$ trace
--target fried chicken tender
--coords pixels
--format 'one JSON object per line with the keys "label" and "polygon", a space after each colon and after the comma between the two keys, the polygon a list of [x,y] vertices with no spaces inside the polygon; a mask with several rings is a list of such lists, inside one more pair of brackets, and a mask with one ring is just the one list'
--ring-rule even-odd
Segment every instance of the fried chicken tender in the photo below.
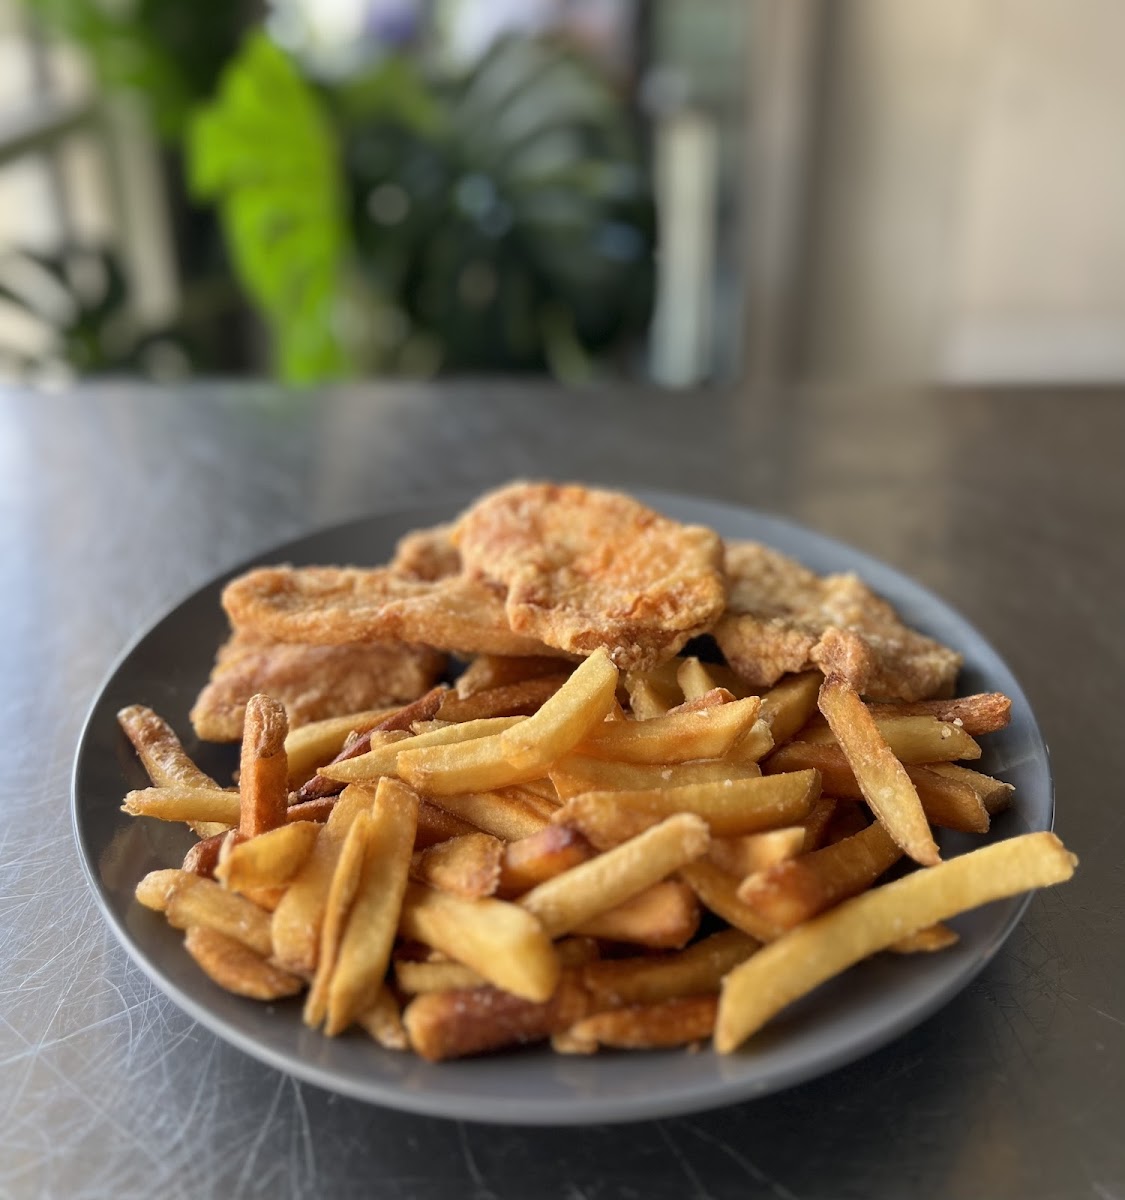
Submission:
{"label": "fried chicken tender", "polygon": [[432,648],[402,643],[375,642],[338,645],[285,644],[255,632],[242,631],[234,633],[218,652],[210,680],[195,702],[190,717],[198,737],[213,742],[236,742],[242,737],[245,706],[252,695],[263,692],[283,702],[291,728],[328,717],[409,702],[427,690],[445,668],[445,656]]}
{"label": "fried chicken tender", "polygon": [[817,666],[827,674],[840,674],[869,699],[914,701],[948,693],[955,681],[962,659],[958,653],[906,627],[889,604],[877,596],[853,573],[819,576],[783,554],[751,541],[729,541],[726,545],[726,569],[731,588],[727,610],[712,631],[729,664],[743,680],[754,687],[769,687],[786,672],[798,672]]}
{"label": "fried chicken tender", "polygon": [[452,533],[467,574],[507,590],[505,608],[510,628],[565,651],[586,655],[603,646],[620,669],[648,669],[671,657],[692,637],[710,626],[723,610],[725,599],[721,541],[712,530],[671,521],[623,494],[577,486],[527,482],[513,484],[485,496],[462,515]]}
{"label": "fried chicken tender", "polygon": [[486,653],[515,656],[551,653],[536,638],[513,632],[507,625],[502,594],[480,581],[457,575],[434,581],[407,578],[387,568],[294,567],[282,566],[255,569],[231,581],[221,599],[235,629],[254,632],[279,641],[318,645],[399,640],[468,655]]}
{"label": "fried chicken tender", "polygon": [[461,568],[461,559],[459,551],[451,539],[452,526],[447,523],[428,529],[414,531],[400,538],[389,568],[394,573],[409,579],[433,582],[460,574]]}

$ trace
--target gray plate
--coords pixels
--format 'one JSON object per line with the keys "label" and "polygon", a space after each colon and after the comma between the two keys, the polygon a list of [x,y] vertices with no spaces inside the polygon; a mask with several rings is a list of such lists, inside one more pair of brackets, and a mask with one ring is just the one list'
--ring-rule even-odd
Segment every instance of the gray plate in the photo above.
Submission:
{"label": "gray plate", "polygon": [[[182,949],[179,935],[133,899],[134,884],[149,870],[178,864],[192,839],[182,826],[126,817],[119,809],[122,794],[148,781],[114,718],[118,708],[144,702],[169,720],[206,772],[227,779],[237,760],[233,749],[195,742],[187,715],[226,628],[218,597],[227,576],[202,587],[143,634],[114,667],[91,710],[77,753],[73,785],[73,824],[84,867],[107,920],[135,961],[179,1005],[213,1032],[266,1063],[330,1090],[394,1108],[461,1119],[526,1124],[586,1124],[660,1117],[714,1107],[766,1094],[822,1074],[879,1047],[923,1020],[967,984],[998,950],[1024,911],[1025,897],[996,902],[952,922],[962,937],[956,947],[932,956],[880,956],[853,969],[786,1010],[740,1052],[722,1059],[710,1052],[605,1053],[591,1058],[553,1055],[542,1047],[438,1066],[379,1048],[359,1033],[330,1040],[303,1027],[297,1001],[266,1006],[225,993],[204,977]],[[909,623],[960,650],[965,656],[962,691],[1001,690],[1013,698],[1013,720],[1008,729],[987,738],[981,768],[1016,784],[1016,806],[995,821],[985,842],[1052,826],[1053,796],[1047,751],[1025,696],[1005,663],[970,624],[937,597],[877,560],[785,521],[732,506],[660,494],[641,496],[673,517],[708,524],[726,536],[755,538],[796,557],[818,571],[854,570],[895,605]],[[461,505],[358,519],[273,549],[256,562],[377,564],[386,560],[401,533],[449,518]],[[982,839],[945,834],[939,840],[946,856],[981,843]]]}

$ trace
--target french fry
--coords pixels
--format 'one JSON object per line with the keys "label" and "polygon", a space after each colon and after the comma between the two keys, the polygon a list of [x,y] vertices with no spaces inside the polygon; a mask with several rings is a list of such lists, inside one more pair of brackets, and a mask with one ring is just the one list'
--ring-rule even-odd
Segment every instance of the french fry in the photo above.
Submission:
{"label": "french fry", "polygon": [[288,728],[284,706],[267,696],[258,694],[251,697],[246,705],[239,774],[240,805],[239,832],[248,839],[285,824],[288,804],[288,767],[284,743]]}
{"label": "french fry", "polygon": [[335,762],[319,769],[318,776],[337,782],[367,782],[398,773],[397,765],[400,754],[409,748],[412,753],[424,748],[449,746],[494,735],[527,718],[518,717],[496,717],[445,726],[428,732],[376,746],[367,752],[345,760]]}
{"label": "french fry", "polygon": [[[536,778],[543,774],[544,766],[538,763],[523,767],[512,766],[499,734],[457,743],[416,748],[404,748],[396,758],[395,771],[401,778],[432,799],[465,793],[495,790]],[[523,722],[533,718],[514,718]]]}
{"label": "french fry", "polygon": [[456,695],[461,699],[466,699],[478,693],[559,673],[561,665],[566,661],[556,657],[539,656],[511,657],[482,654],[473,659],[454,683]]}
{"label": "french fry", "polygon": [[[912,764],[927,764],[945,761],[972,760],[980,757],[981,751],[980,745],[961,728],[928,715],[894,715],[873,717],[874,723],[883,739],[900,762]],[[836,744],[836,740],[828,726],[803,729],[800,740],[812,743]]]}
{"label": "french fry", "polygon": [[959,941],[959,935],[943,922],[938,922],[892,943],[887,949],[898,954],[931,953],[948,948]]}
{"label": "french fry", "polygon": [[452,961],[424,962],[402,960],[395,963],[394,972],[396,985],[401,993],[412,995],[436,991],[461,991],[488,986],[486,980],[475,971],[461,963]]}
{"label": "french fry", "polygon": [[343,1031],[375,1002],[386,974],[410,867],[416,827],[418,797],[398,781],[383,779],[378,786],[373,800],[358,883],[341,937],[339,948],[327,987],[327,1016],[324,1031],[331,1037]]}
{"label": "french fry", "polygon": [[514,787],[499,790],[501,794],[520,801],[548,820],[559,807],[557,800],[551,800],[547,799],[537,792],[522,786],[512,786]]}
{"label": "french fry", "polygon": [[[206,789],[218,789],[218,784],[198,767],[186,752],[180,740],[168,724],[152,710],[142,705],[132,705],[120,710],[117,715],[120,726],[131,742],[154,786],[159,787],[171,786]],[[225,831],[225,823],[188,820],[194,831],[203,838]]]}
{"label": "french fry", "polygon": [[704,859],[682,867],[678,875],[692,890],[703,905],[733,927],[759,942],[770,942],[780,934],[779,928],[742,902],[738,896],[739,880],[722,870],[712,862]]}
{"label": "french fry", "polygon": [[663,715],[671,708],[680,703],[684,697],[677,680],[678,665],[676,659],[647,671],[630,670],[623,673],[622,682],[629,699],[631,710],[637,719],[644,720]]}
{"label": "french fry", "polygon": [[531,835],[507,843],[502,850],[497,894],[503,898],[514,897],[592,857],[594,849],[578,830],[559,824],[552,824]]}
{"label": "french fry", "polygon": [[430,992],[416,996],[406,1008],[403,1017],[412,1048],[425,1059],[435,1062],[486,1052],[509,1046],[544,1040],[552,1033],[563,1031],[583,1016],[586,1010],[586,997],[580,985],[566,975],[552,995],[539,1003],[490,987],[462,991]]}
{"label": "french fry", "polygon": [[877,718],[892,716],[929,715],[940,721],[958,725],[969,735],[976,736],[1000,730],[1010,724],[1011,700],[1001,693],[983,693],[945,700],[928,700],[910,703],[873,703],[868,705],[869,711]]}
{"label": "french fry", "polygon": [[555,937],[582,927],[593,918],[622,904],[680,867],[705,853],[710,837],[706,824],[693,814],[682,813],[670,817],[630,841],[575,867],[539,885],[520,898],[519,905],[536,916],[549,935]]}
{"label": "french fry", "polygon": [[837,806],[837,800],[822,795],[815,803],[804,823],[805,837],[801,853],[808,853],[819,848],[824,843],[827,830],[834,816]]}
{"label": "french fry", "polygon": [[581,742],[581,753],[620,762],[650,764],[682,763],[686,761],[722,757],[747,733],[757,718],[760,701],[754,697],[689,712],[674,712],[647,720],[601,723]]}
{"label": "french fry", "polygon": [[703,693],[684,700],[684,702],[668,710],[667,716],[671,716],[699,712],[722,705],[735,702],[738,698],[728,689],[721,687],[714,687]]}
{"label": "french fry", "polygon": [[272,950],[269,913],[245,898],[229,892],[214,881],[195,876],[185,876],[191,882],[182,881],[169,892],[164,911],[169,924],[178,929],[186,929],[190,926],[204,926],[237,940],[263,958],[270,957]]}
{"label": "french fry", "polygon": [[645,1049],[674,1047],[704,1040],[710,1037],[714,1030],[719,998],[713,995],[698,995],[665,1000],[657,1004],[637,1006],[596,1013],[577,1022],[567,1033],[579,1043],[592,1043],[622,1049]]}
{"label": "french fry", "polygon": [[615,805],[620,808],[653,814],[661,817],[681,812],[691,812],[703,818],[714,836],[734,836],[756,833],[801,821],[808,816],[819,794],[820,782],[817,772],[809,771],[662,788],[592,792],[572,798],[552,817],[552,821],[582,825],[573,817],[594,807]]}
{"label": "french fry", "polygon": [[780,929],[789,929],[865,889],[902,857],[903,852],[877,820],[865,829],[832,845],[750,876],[738,888],[738,898]]}
{"label": "french fry", "polygon": [[479,830],[506,841],[514,841],[537,833],[551,822],[527,802],[504,792],[495,791],[431,797],[431,802],[442,809]]}
{"label": "french fry", "polygon": [[597,961],[583,967],[581,978],[597,1009],[642,1004],[653,1004],[676,998],[718,992],[723,977],[758,948],[759,942],[734,929],[716,933],[677,953],[637,958]]}
{"label": "french fry", "polygon": [[239,822],[240,805],[238,793],[215,788],[207,789],[190,787],[183,785],[166,785],[132,791],[126,794],[121,810],[135,816],[149,816],[164,820],[193,824],[205,823],[215,825],[221,833]]}
{"label": "french fry", "polygon": [[823,678],[819,670],[796,675],[786,676],[762,696],[761,718],[768,724],[774,745],[779,745],[791,739],[817,712],[817,698]]}
{"label": "french fry", "polygon": [[558,673],[559,662],[555,662],[556,673],[502,685],[475,692],[466,698],[453,691],[445,697],[437,715],[438,719],[456,722],[499,716],[528,715],[537,711],[568,679],[567,673]]}
{"label": "french fry", "polygon": [[333,760],[343,747],[350,733],[367,733],[397,709],[384,708],[358,712],[343,716],[333,717],[303,725],[289,731],[285,740],[289,789],[297,789],[316,773],[317,769]]}
{"label": "french fry", "polygon": [[298,994],[304,987],[304,980],[269,962],[238,940],[210,927],[190,926],[187,930],[184,943],[187,951],[205,973],[219,986],[230,992],[261,1001],[272,1001]]}
{"label": "french fry", "polygon": [[290,804],[286,813],[287,822],[307,821],[320,824],[326,822],[336,802],[336,795],[331,795]]}
{"label": "french fry", "polygon": [[951,763],[935,763],[928,766],[927,771],[971,788],[980,801],[989,817],[994,816],[1003,811],[1010,805],[1014,790],[1012,785],[972,769]]}
{"label": "french fry", "polygon": [[419,804],[415,844],[415,850],[422,850],[452,838],[477,832],[476,826],[423,799]]}
{"label": "french fry", "polygon": [[793,825],[758,833],[733,837],[713,837],[708,853],[708,858],[727,873],[739,879],[793,858],[803,853],[807,830],[801,825]]}
{"label": "french fry", "polygon": [[923,865],[932,866],[941,860],[917,792],[906,771],[882,738],[875,722],[850,684],[839,676],[829,676],[821,687],[818,703],[849,764],[866,801],[891,836],[908,855]]}
{"label": "french fry", "polygon": [[229,889],[240,893],[259,888],[276,888],[289,883],[306,861],[320,833],[320,825],[310,822],[293,822],[234,845],[220,860],[214,872],[215,877]]}
{"label": "french fry", "polygon": [[641,790],[755,777],[762,773],[755,763],[738,763],[716,760],[665,765],[615,763],[579,754],[570,754],[550,768],[549,776],[562,801],[584,792],[604,790]]}
{"label": "french fry", "polygon": [[352,823],[360,812],[371,808],[373,791],[360,785],[351,785],[341,794],[305,862],[290,884],[272,916],[271,927],[275,957],[282,965],[298,974],[311,974],[317,967],[322,926],[330,886],[343,843]]}
{"label": "french fry", "polygon": [[356,1023],[362,1027],[375,1042],[385,1049],[400,1051],[409,1050],[409,1044],[398,1003],[388,987],[383,986],[379,990],[373,1003],[356,1017]]}
{"label": "french fry", "polygon": [[715,1032],[715,1049],[720,1053],[731,1053],[782,1008],[852,965],[922,929],[992,900],[1063,882],[1072,876],[1077,860],[1052,833],[1028,834],[997,842],[868,891],[794,929],[734,969],[724,980]]}
{"label": "french fry", "polygon": [[[541,776],[550,764],[570,751],[588,736],[595,727],[602,724],[614,701],[619,674],[607,652],[600,647],[579,665],[560,688],[528,720],[499,734],[499,748],[511,767],[521,771],[536,767],[532,779]],[[605,728],[620,728],[622,723],[610,723]]]}
{"label": "french fry", "polygon": [[411,874],[413,878],[434,888],[471,899],[492,895],[499,884],[504,843],[494,836],[479,831],[450,839],[414,855],[411,865]]}
{"label": "french fry", "polygon": [[173,892],[179,888],[191,885],[196,876],[185,870],[173,868],[151,871],[142,878],[135,889],[135,897],[140,904],[154,911],[164,912]]}
{"label": "french fry", "polygon": [[584,936],[659,949],[680,949],[688,943],[698,930],[700,919],[699,905],[691,889],[677,880],[666,880],[652,886],[623,904],[584,923],[576,932]]}
{"label": "french fry", "polygon": [[726,757],[737,762],[758,763],[773,749],[774,741],[769,724],[759,717],[744,736],[733,747]]}
{"label": "french fry", "polygon": [[560,827],[575,830],[599,851],[607,851],[639,835],[659,823],[661,817],[656,813],[640,809],[628,809],[610,799],[618,794],[590,792],[579,795],[566,802],[551,819]]}
{"label": "french fry", "polygon": [[316,969],[304,1006],[303,1020],[310,1028],[318,1028],[325,1020],[328,1008],[330,983],[336,967],[350,911],[363,876],[372,826],[371,807],[364,807],[354,818],[340,848],[326,897]]}
{"label": "french fry", "polygon": [[704,663],[696,657],[692,656],[677,661],[676,681],[686,701],[690,701],[704,695],[715,688],[724,688],[736,698],[743,698],[747,693],[745,687],[730,668],[718,664]]}
{"label": "french fry", "polygon": [[977,792],[967,781],[933,769],[944,764],[933,764],[933,766],[907,766],[906,772],[918,793],[928,821],[942,827],[980,833],[987,832],[990,826],[990,813]]}
{"label": "french fry", "polygon": [[187,872],[209,878],[213,878],[224,843],[233,831],[223,827],[223,831],[200,840],[186,852],[181,868]]}
{"label": "french fry", "polygon": [[539,922],[523,908],[495,899],[466,900],[412,882],[407,885],[400,922],[401,932],[476,970],[493,985],[528,1000],[546,1001],[558,983],[560,967],[556,952]]}
{"label": "french fry", "polygon": [[559,806],[560,800],[556,790],[550,779],[545,776],[543,778],[525,782],[517,787],[520,794],[532,793],[549,802],[555,807]]}

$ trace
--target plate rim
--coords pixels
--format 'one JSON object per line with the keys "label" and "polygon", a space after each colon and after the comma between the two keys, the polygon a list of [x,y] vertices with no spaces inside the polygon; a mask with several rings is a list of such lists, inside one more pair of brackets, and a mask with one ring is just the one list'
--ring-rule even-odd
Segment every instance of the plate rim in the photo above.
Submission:
{"label": "plate rim", "polygon": [[[1009,898],[1010,914],[964,968],[945,979],[919,1001],[818,1056],[774,1071],[772,1076],[713,1080],[672,1092],[630,1096],[533,1099],[527,1096],[489,1096],[478,1099],[475,1109],[469,1096],[415,1092],[375,1076],[359,1081],[271,1046],[233,1025],[165,974],[147,954],[115,910],[86,844],[80,811],[80,778],[103,697],[135,650],[182,606],[231,577],[271,559],[276,562],[303,544],[375,521],[390,522],[444,511],[451,516],[482,491],[460,491],[424,498],[417,504],[383,508],[315,526],[300,534],[270,544],[209,576],[159,611],[115,656],[96,688],[83,719],[72,766],[70,784],[71,826],[81,867],[102,916],[134,964],[171,1001],[217,1037],[266,1065],[320,1088],[364,1102],[415,1114],[477,1123],[548,1127],[628,1123],[695,1113],[768,1096],[827,1075],[887,1045],[924,1022],[970,984],[995,957],[1024,916],[1035,892]],[[1055,828],[1056,798],[1050,750],[1021,682],[987,637],[951,603],[897,567],[848,543],[778,513],[707,496],[625,485],[619,489],[656,508],[665,503],[723,509],[735,519],[751,518],[850,558],[861,577],[866,567],[890,574],[968,626],[1009,673],[1025,712],[1028,733],[1042,754],[1046,775],[1047,804],[1045,830]]]}

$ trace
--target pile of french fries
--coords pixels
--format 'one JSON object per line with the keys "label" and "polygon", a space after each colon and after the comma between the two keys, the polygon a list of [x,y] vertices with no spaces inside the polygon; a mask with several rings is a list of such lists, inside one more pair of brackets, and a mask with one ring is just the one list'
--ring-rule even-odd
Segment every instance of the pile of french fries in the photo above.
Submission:
{"label": "pile of french fries", "polygon": [[224,787],[198,770],[167,723],[138,705],[118,715],[154,785],[125,797],[127,813],[189,823],[199,836],[180,868],[154,871],[139,882],[136,898],[185,933],[185,949],[216,985],[265,1002],[304,994],[303,1020],[331,1037],[358,1026],[382,1045],[441,1060],[547,1039],[561,1053],[695,1044],[710,1036],[718,1053],[733,1052],[789,1003],[871,954],[939,951],[958,939],[944,921],[978,904],[1069,879],[1077,861],[1050,832],[1013,837],[942,862],[933,827],[981,834],[1011,799],[1012,787],[964,765],[980,757],[978,738],[1008,723],[1010,703],[996,693],[909,704],[865,704],[846,681],[814,672],[786,677],[761,696],[750,695],[729,670],[690,658],[622,675],[601,649],[574,667],[554,659],[476,658],[456,681],[399,710],[355,714],[289,730],[282,705],[258,695],[247,706],[237,789]]}

